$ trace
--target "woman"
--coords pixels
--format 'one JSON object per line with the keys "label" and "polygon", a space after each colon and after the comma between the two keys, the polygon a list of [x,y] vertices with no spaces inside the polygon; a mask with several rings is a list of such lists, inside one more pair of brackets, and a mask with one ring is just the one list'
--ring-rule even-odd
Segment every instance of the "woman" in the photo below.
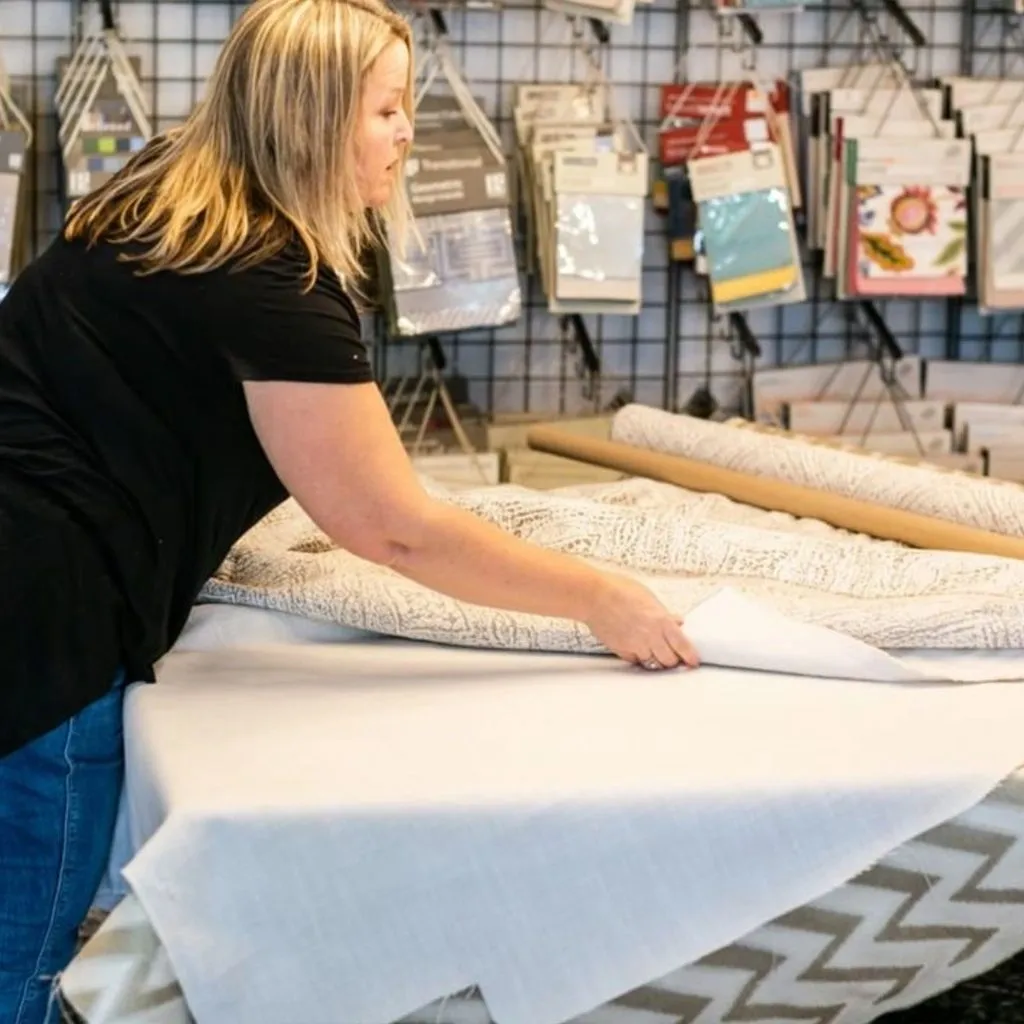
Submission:
{"label": "woman", "polygon": [[239,536],[290,493],[337,544],[462,601],[578,620],[619,657],[655,668],[697,663],[678,621],[639,584],[519,541],[469,514],[432,501],[418,484],[372,376],[352,296],[359,281],[359,254],[372,239],[372,210],[403,227],[403,159],[410,143],[412,63],[408,26],[378,0],[259,0],[246,10],[226,43],[203,102],[184,125],[153,141],[125,170],[73,209],[61,237],[20,275],[0,309],[0,545],[4,582],[0,608],[0,1015],[5,1024],[39,1024],[47,1018],[50,980],[67,962],[108,857],[122,771],[121,712],[123,684],[153,678],[153,665],[175,641],[199,590]]}

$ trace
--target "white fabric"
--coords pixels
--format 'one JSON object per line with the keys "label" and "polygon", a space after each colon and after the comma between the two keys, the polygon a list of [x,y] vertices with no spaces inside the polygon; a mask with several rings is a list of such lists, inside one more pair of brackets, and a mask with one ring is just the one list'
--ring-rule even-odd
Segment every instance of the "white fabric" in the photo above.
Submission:
{"label": "white fabric", "polygon": [[935,659],[935,651],[887,653],[849,636],[816,625],[789,619],[772,607],[725,586],[691,611],[684,625],[703,662],[716,666],[786,674],[880,682],[969,681],[1006,679],[1006,672],[1018,674],[1021,667],[992,659],[971,659],[970,666],[960,666],[948,659]]}
{"label": "white fabric", "polygon": [[[374,634],[340,625],[286,614],[242,607],[204,605],[193,608],[186,629],[176,646],[176,650],[206,650],[283,643],[341,643],[373,638]],[[129,789],[123,791],[108,867],[97,893],[92,902],[95,908],[110,911],[122,900],[128,890],[120,870],[133,856],[137,847],[131,831],[127,802]]]}
{"label": "white fabric", "polygon": [[[867,683],[705,666],[694,672],[648,673],[594,656],[458,649],[394,640],[304,635],[294,620],[242,609],[200,609],[178,648],[160,665],[160,685],[134,687],[126,703],[129,819],[136,855],[125,871],[164,945],[199,1024],[386,1024],[448,993],[478,984],[497,1024],[557,1024],[698,958],[846,881],[899,844],[974,804],[1024,760],[1024,685],[934,685],[922,676],[1024,678],[1021,652],[987,652],[983,665],[971,654],[902,651],[895,659],[848,638],[773,619],[771,650],[825,676],[914,679],[911,683]],[[761,640],[767,613],[725,593],[701,622],[701,607],[691,611],[687,628],[707,650],[718,642],[733,661]],[[273,644],[253,646],[271,623]]]}

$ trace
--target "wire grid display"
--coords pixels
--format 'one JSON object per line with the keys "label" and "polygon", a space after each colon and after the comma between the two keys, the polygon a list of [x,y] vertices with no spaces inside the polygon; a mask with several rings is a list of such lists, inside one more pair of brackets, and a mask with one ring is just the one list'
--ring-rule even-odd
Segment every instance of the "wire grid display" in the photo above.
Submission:
{"label": "wire grid display", "polygon": [[[638,316],[586,317],[587,332],[601,364],[599,376],[588,379],[579,370],[579,357],[532,276],[523,277],[524,311],[519,323],[500,329],[441,336],[449,370],[466,381],[470,400],[484,412],[581,412],[601,409],[624,397],[677,410],[699,386],[708,385],[722,407],[735,408],[744,373],[734,345],[709,313],[704,283],[689,266],[669,263],[664,222],[650,207],[647,215],[642,309]],[[738,22],[726,33],[704,5],[658,0],[637,7],[632,26],[612,26],[602,57],[619,112],[631,118],[653,154],[657,153],[660,85],[684,79],[725,79],[745,75],[752,64],[763,78],[786,77],[790,71],[870,57],[861,22],[849,0],[828,0],[799,13],[766,13],[757,21],[763,38],[754,50],[743,44]],[[462,70],[483,107],[511,148],[514,93],[518,83],[571,81],[583,72],[567,18],[542,8],[540,0],[505,0],[492,9],[444,7],[446,21]],[[98,5],[80,0],[4,0],[0,8],[0,45],[14,85],[36,127],[30,239],[37,252],[60,227],[54,98],[57,59],[69,54],[85,19],[98,17]],[[224,38],[245,4],[244,0],[125,0],[114,7],[129,53],[139,58],[157,132],[184,119],[201,94]],[[1004,0],[932,0],[903,6],[928,41],[924,47],[903,50],[905,62],[921,76],[956,73],[1020,74],[1024,51],[1003,14]],[[903,350],[928,356],[1016,361],[1024,358],[1022,316],[979,317],[969,300],[905,300],[876,303]],[[845,304],[832,302],[809,267],[807,303],[753,312],[747,320],[761,348],[758,367],[842,358],[864,337]],[[416,342],[385,339],[380,317],[375,329],[377,368],[382,377],[413,372],[423,357]],[[891,39],[900,39],[900,28],[880,13],[877,23]]]}

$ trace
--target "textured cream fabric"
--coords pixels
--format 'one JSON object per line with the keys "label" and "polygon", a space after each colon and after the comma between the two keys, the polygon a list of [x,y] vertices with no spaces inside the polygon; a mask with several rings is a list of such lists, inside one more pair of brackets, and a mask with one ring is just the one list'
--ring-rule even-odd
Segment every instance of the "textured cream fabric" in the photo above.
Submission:
{"label": "textured cream fabric", "polygon": [[716,466],[761,475],[917,513],[928,515],[1010,536],[1024,536],[1024,488],[1014,483],[977,477],[931,466],[902,464],[878,454],[835,449],[797,438],[753,431],[633,404],[618,411],[612,422],[611,439],[624,443],[707,462]]}
{"label": "textured cream fabric", "polygon": [[[641,479],[556,492],[537,492],[510,486],[446,495],[445,499],[468,509],[525,539],[624,570],[643,579],[671,607],[684,615],[725,584],[767,603],[794,620],[824,626],[882,648],[1024,648],[1024,562],[974,555],[916,550],[835,529],[822,523],[754,509],[723,499]],[[246,535],[204,591],[203,599],[263,607],[396,636],[460,645],[556,651],[596,651],[592,636],[574,623],[490,610],[457,602],[334,548],[294,503],[288,503]],[[1006,533],[1024,535],[1024,489],[807,444],[640,407],[626,407],[614,419],[613,432],[618,439],[868,499]]]}

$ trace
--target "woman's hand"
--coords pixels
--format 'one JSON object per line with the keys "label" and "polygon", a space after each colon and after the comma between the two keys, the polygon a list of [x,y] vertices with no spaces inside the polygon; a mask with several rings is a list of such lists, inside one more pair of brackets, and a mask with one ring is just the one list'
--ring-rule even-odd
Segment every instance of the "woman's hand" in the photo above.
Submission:
{"label": "woman's hand", "polygon": [[700,657],[682,629],[681,619],[666,609],[649,589],[630,578],[616,574],[607,574],[602,587],[594,595],[593,609],[584,621],[596,638],[619,658],[652,670],[677,667],[681,664],[696,668]]}
{"label": "woman's hand", "polygon": [[675,617],[642,585],[624,576],[602,572],[583,560],[527,542],[465,510],[432,499],[422,487],[410,463],[379,389],[373,384],[317,384],[280,381],[246,381],[244,388],[254,428],[279,478],[315,523],[343,549],[456,599],[482,606],[583,622],[606,648],[625,660],[652,668],[697,665],[698,657]]}

